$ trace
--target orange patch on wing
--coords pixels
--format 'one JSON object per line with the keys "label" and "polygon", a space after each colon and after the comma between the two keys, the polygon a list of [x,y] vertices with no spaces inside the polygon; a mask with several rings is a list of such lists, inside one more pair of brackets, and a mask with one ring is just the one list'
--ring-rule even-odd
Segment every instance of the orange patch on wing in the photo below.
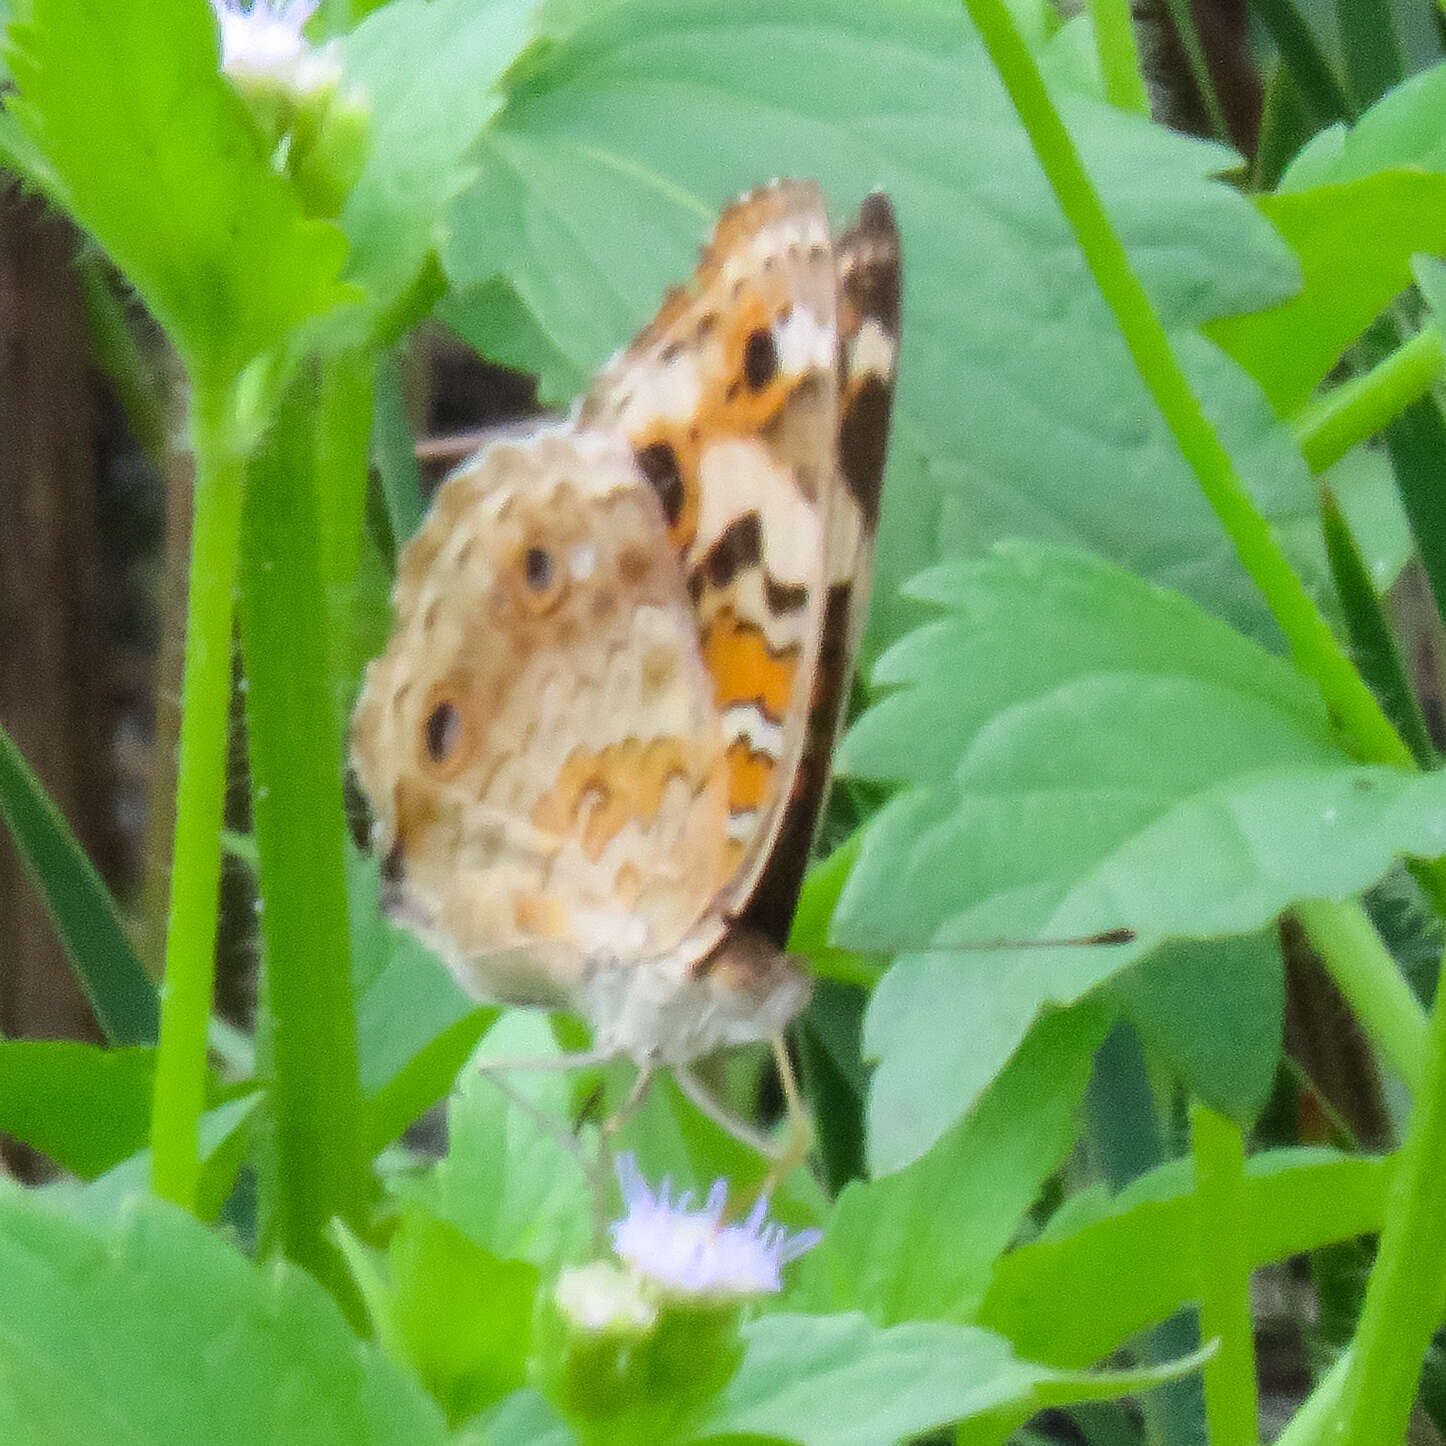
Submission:
{"label": "orange patch on wing", "polygon": [[774,760],[765,753],[755,752],[743,737],[730,744],[726,754],[729,778],[728,794],[730,811],[741,812],[760,808],[769,794],[775,766]]}
{"label": "orange patch on wing", "polygon": [[554,834],[579,834],[585,855],[593,862],[631,819],[648,826],[657,819],[667,783],[676,776],[697,783],[697,767],[687,742],[671,736],[643,742],[633,737],[592,754],[578,748],[570,755],[551,791],[536,803],[531,820],[539,828]]}
{"label": "orange patch on wing", "polygon": [[796,650],[790,649],[778,654],[772,653],[761,630],[751,623],[740,619],[731,607],[724,607],[703,632],[702,647],[704,662],[714,680],[718,707],[723,710],[736,703],[757,701],[771,720],[779,721],[786,715],[794,688],[797,663]]}
{"label": "orange patch on wing", "polygon": [[642,890],[643,880],[641,872],[632,861],[627,861],[620,867],[614,879],[614,894],[624,907],[630,911],[635,909]]}
{"label": "orange patch on wing", "polygon": [[560,939],[570,937],[571,929],[566,908],[556,896],[543,893],[515,894],[513,901],[514,920],[518,929],[525,933],[547,939]]}

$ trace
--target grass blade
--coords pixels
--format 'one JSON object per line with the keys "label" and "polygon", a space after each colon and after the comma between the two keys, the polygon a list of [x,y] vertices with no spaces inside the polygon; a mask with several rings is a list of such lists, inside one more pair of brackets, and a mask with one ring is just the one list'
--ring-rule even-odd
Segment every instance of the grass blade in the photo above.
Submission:
{"label": "grass blade", "polygon": [[107,889],[56,807],[8,734],[0,727],[0,810],[25,866],[40,893],[69,960],[108,1041],[121,1045],[154,1044],[157,1037],[159,1008],[156,990],[131,946]]}

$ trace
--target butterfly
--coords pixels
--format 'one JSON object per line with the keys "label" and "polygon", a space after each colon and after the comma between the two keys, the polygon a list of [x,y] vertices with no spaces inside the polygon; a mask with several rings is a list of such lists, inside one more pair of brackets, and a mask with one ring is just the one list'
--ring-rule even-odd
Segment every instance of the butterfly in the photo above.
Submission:
{"label": "butterfly", "polygon": [[724,1045],[775,1039],[810,997],[809,977],[784,949],[820,811],[865,610],[900,335],[900,245],[891,207],[883,193],[869,195],[852,225],[835,239],[818,185],[784,179],[743,196],[722,213],[690,283],[669,292],[655,318],[603,369],[568,419],[486,445],[443,483],[420,530],[401,555],[394,592],[396,627],[385,653],[369,666],[352,725],[352,765],[372,807],[385,910],[424,937],[472,994],[501,1002],[571,1008],[592,1024],[596,1058],[631,1057],[643,1071],[686,1064]]}

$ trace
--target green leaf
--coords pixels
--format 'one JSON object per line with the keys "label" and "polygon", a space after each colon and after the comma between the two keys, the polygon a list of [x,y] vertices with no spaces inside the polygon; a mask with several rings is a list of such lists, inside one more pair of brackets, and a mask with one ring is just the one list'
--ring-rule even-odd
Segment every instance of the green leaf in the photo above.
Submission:
{"label": "green leaf", "polygon": [[[529,1109],[513,1103],[498,1085],[475,1069],[465,1074],[448,1107],[448,1155],[419,1181],[397,1185],[401,1194],[457,1228],[500,1260],[522,1260],[547,1269],[578,1254],[588,1237],[592,1205],[580,1154],[591,1144],[584,1136],[572,1151],[558,1144],[572,1129],[569,1084],[562,1074],[541,1069],[535,1072],[515,1071],[507,1076],[507,1089],[529,1101]],[[512,1011],[501,1018],[488,1037],[488,1053],[501,1058],[544,1060],[557,1052],[544,1018],[531,1011]]]}
{"label": "green leaf", "polygon": [[392,310],[415,285],[428,255],[440,241],[445,205],[464,187],[471,173],[463,159],[502,102],[496,83],[530,38],[533,0],[432,0],[395,0],[369,15],[345,40],[346,75],[364,88],[372,107],[371,144],[365,166],[344,210],[343,224],[353,247],[347,275],[367,287],[382,312]]}
{"label": "green leaf", "polygon": [[[1148,396],[1046,188],[992,68],[958,6],[897,2],[848,7],[829,0],[629,0],[587,12],[574,31],[532,54],[507,80],[508,100],[477,153],[480,180],[455,202],[442,262],[455,289],[502,285],[528,314],[490,337],[497,359],[521,366],[538,361],[540,335],[584,376],[650,316],[667,284],[683,278],[721,203],[778,173],[818,177],[840,221],[871,186],[891,192],[904,234],[907,321],[893,453],[880,538],[873,638],[892,639],[915,613],[896,600],[897,584],[937,558],[979,548],[1002,534],[1046,530],[1185,585],[1210,604],[1264,632],[1270,627]],[[1299,277],[1288,248],[1240,196],[1208,179],[1229,153],[1078,101],[1069,110],[1076,134],[1155,301],[1176,328],[1279,302]],[[1236,457],[1274,513],[1309,495],[1309,481],[1289,439],[1235,368],[1195,346],[1193,366]]]}
{"label": "green leaf", "polygon": [[979,1329],[936,1322],[912,1322],[881,1329],[859,1315],[818,1316],[771,1314],[744,1326],[745,1355],[704,1437],[749,1434],[815,1446],[872,1446],[911,1438],[930,1430],[1010,1405],[1027,1408],[1029,1413],[1074,1401],[1106,1399],[1139,1391],[1178,1374],[1180,1370],[1121,1374],[1068,1375],[1015,1358],[1005,1340]]}
{"label": "green leaf", "polygon": [[561,402],[579,393],[588,381],[585,365],[556,346],[518,295],[498,277],[461,291],[450,291],[437,306],[437,316],[461,338],[484,357],[506,357],[514,369],[536,376],[539,397]]}
{"label": "green leaf", "polygon": [[1272,927],[1253,934],[1212,939],[1173,939],[1111,983],[1111,995],[1120,1001],[1147,1045],[1166,1059],[1191,1094],[1247,1129],[1253,1127],[1273,1088],[1281,1051],[1284,1004],[1284,970],[1277,930]]}
{"label": "green leaf", "polygon": [[[1009,1337],[1019,1351],[1062,1367],[1080,1367],[1104,1357],[1141,1330],[1168,1317],[1198,1297],[1197,1271],[1210,1265],[1198,1256],[1192,1173],[1189,1161],[1179,1161],[1151,1173],[1088,1217],[1078,1215],[1001,1260],[979,1317],[981,1323]],[[1360,1234],[1377,1232],[1384,1218],[1391,1162],[1381,1158],[1349,1158],[1322,1149],[1291,1149],[1255,1156],[1246,1165],[1245,1219],[1249,1222],[1247,1256],[1253,1268]]]}
{"label": "green leaf", "polygon": [[[196,1218],[214,1222],[231,1194],[250,1141],[250,1128],[266,1099],[263,1090],[247,1089],[202,1114],[199,1123],[200,1178],[196,1200]],[[55,1193],[78,1215],[100,1224],[112,1221],[123,1205],[150,1192],[151,1152],[147,1149],[138,1151],[82,1187],[66,1180],[46,1187],[47,1193]]]}
{"label": "green leaf", "polygon": [[795,912],[789,939],[789,951],[807,955],[811,971],[817,976],[867,987],[875,984],[881,971],[878,964],[857,954],[834,948],[828,943],[831,922],[849,875],[856,863],[862,835],[856,830],[844,843],[808,871]]}
{"label": "green leaf", "polygon": [[1433,172],[1446,171],[1446,63],[1440,63],[1407,79],[1376,103],[1350,129],[1338,124],[1318,133],[1299,153],[1282,176],[1278,190],[1283,193],[1363,179],[1381,171],[1410,166]]}
{"label": "green leaf", "polygon": [[[1382,596],[1375,579],[1377,575],[1334,492],[1327,485],[1322,494],[1321,522],[1332,573],[1355,664],[1420,767],[1432,768],[1438,758],[1420,702],[1416,696]],[[1380,457],[1379,452],[1357,449],[1362,456]],[[1399,505],[1399,499],[1391,488],[1391,499]]]}
{"label": "green leaf", "polygon": [[158,1037],[159,1003],[155,988],[129,943],[110,895],[60,813],[4,728],[0,728],[0,811],[25,867],[40,893],[69,960],[107,1038],[114,1044],[149,1044]]}
{"label": "green leaf", "polygon": [[1446,265],[1434,256],[1418,256],[1413,258],[1412,267],[1414,277],[1424,299],[1431,310],[1438,330],[1446,323]]}
{"label": "green leaf", "polygon": [[[922,1158],[883,1179],[849,1184],[840,1196],[821,1242],[797,1267],[798,1283],[786,1299],[789,1308],[817,1312],[859,1309],[884,1326],[914,1318],[971,1322],[987,1289],[996,1258],[1014,1238],[1047,1179],[1074,1147],[1078,1109],[1089,1080],[1093,1054],[1105,1034],[1109,1017],[1100,1006],[1086,1005],[1044,1018],[976,1107]],[[877,1125],[879,1095],[876,1090],[872,1146],[876,1163],[884,1170],[909,1157],[909,1135],[887,1133]]]}
{"label": "green leaf", "polygon": [[520,1261],[501,1261],[458,1230],[415,1206],[406,1209],[388,1247],[391,1270],[390,1325],[412,1367],[454,1426],[522,1386],[530,1347],[534,1297],[538,1286],[538,1270]]}
{"label": "green leaf", "polygon": [[575,1446],[576,1438],[565,1424],[559,1420],[553,1409],[535,1390],[524,1388],[510,1396],[486,1418],[485,1427],[487,1434],[475,1443],[465,1436],[457,1446],[491,1446],[495,1443],[505,1443],[509,1446]]}
{"label": "green leaf", "polygon": [[1294,414],[1341,358],[1345,350],[1411,280],[1410,258],[1414,252],[1446,252],[1446,174],[1393,169],[1349,182],[1257,198],[1257,204],[1299,256],[1306,283],[1301,293],[1267,310],[1214,321],[1206,333],[1253,376],[1282,415]]}
{"label": "green leaf", "polygon": [[[1388,453],[1378,447],[1356,446],[1317,479],[1335,498],[1366,563],[1373,588],[1381,594],[1388,593],[1415,550]],[[1309,556],[1311,568],[1325,576],[1330,569],[1318,500],[1296,520],[1277,529],[1292,556]]]}
{"label": "green leaf", "polygon": [[365,1142],[372,1154],[387,1145],[449,1091],[476,1044],[499,1014],[495,1008],[482,1008],[466,995],[439,959],[409,932],[393,926],[380,911],[377,860],[347,845],[347,874],[361,1083],[365,1099]]}
{"label": "green leaf", "polygon": [[[945,616],[910,635],[881,661],[875,680],[896,690],[865,714],[842,746],[842,767],[907,786],[872,822],[834,922],[843,946],[906,951],[872,997],[865,1044],[917,1080],[921,1112],[947,1127],[936,1092],[953,1101],[956,1119],[1004,1062],[1040,1007],[1075,1000],[1166,937],[1244,934],[1261,928],[1297,898],[1348,898],[1381,876],[1399,852],[1436,856],[1446,843],[1446,776],[1357,765],[1334,739],[1317,693],[1292,669],[1190,603],[1096,562],[1021,543],[978,563],[944,566],[916,581],[911,592],[947,608]],[[1123,928],[1135,931],[1133,943],[1105,947],[986,948],[995,939],[1070,939]],[[902,1033],[876,1047],[874,1019],[919,1020],[923,1040]],[[936,1069],[921,1066],[961,1020],[972,1021]]]}
{"label": "green leaf", "polygon": [[70,1040],[0,1042],[0,1129],[51,1158],[64,1169],[87,1179],[101,1174],[146,1144],[155,1056],[152,1048],[104,1049]]}
{"label": "green leaf", "polygon": [[862,1020],[868,997],[863,990],[818,978],[808,1007],[798,1021],[792,1036],[800,1058],[803,1087],[813,1115],[815,1173],[829,1196],[837,1196],[848,1182],[864,1178],[867,1172],[865,1108],[871,1071],[861,1055]]}
{"label": "green leaf", "polygon": [[0,1438],[12,1441],[63,1441],[69,1446],[110,1446],[117,1441],[178,1446],[439,1446],[447,1440],[439,1416],[414,1384],[389,1365],[372,1345],[357,1340],[333,1302],[310,1276],[277,1262],[260,1269],[246,1262],[230,1245],[181,1211],[152,1200],[135,1202],[118,1220],[95,1226],[63,1215],[52,1202],[12,1187],[0,1192],[0,1272],[6,1283],[0,1306]]}
{"label": "green leaf", "polygon": [[233,381],[252,359],[276,348],[299,323],[349,298],[335,281],[345,253],[344,237],[333,226],[306,220],[291,189],[272,168],[241,99],[219,72],[216,20],[209,8],[186,0],[148,0],[147,5],[94,6],[87,0],[32,0],[27,23],[11,25],[8,57],[20,91],[11,106],[52,171],[51,197],[93,234],[135,286],[176,344],[192,373]]}

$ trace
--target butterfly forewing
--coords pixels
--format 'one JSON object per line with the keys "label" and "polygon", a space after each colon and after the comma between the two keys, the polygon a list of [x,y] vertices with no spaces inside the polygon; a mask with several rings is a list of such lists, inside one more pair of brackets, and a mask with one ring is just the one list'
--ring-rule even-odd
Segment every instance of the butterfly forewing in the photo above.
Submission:
{"label": "butterfly forewing", "polygon": [[[620,426],[659,496],[697,618],[701,652],[714,681],[728,756],[731,876],[718,897],[717,915],[745,920],[777,946],[784,942],[822,796],[857,625],[877,504],[887,406],[874,427],[867,424],[881,374],[892,385],[892,354],[883,368],[884,340],[897,336],[897,245],[887,201],[872,197],[854,230],[835,248],[821,192],[812,183],[780,182],[745,197],[726,211],[690,285],[673,293],[656,320],[600,379],[583,413]],[[882,279],[893,278],[892,306],[878,305]]]}
{"label": "butterfly forewing", "polygon": [[786,941],[827,790],[832,756],[839,732],[870,593],[872,558],[895,380],[900,328],[901,251],[892,209],[882,192],[868,196],[856,221],[838,240],[836,256],[839,338],[835,467],[823,503],[825,522],[824,593],[816,624],[820,634],[807,712],[806,735],[781,820],[764,867],[740,915],[740,922],[782,947]]}

